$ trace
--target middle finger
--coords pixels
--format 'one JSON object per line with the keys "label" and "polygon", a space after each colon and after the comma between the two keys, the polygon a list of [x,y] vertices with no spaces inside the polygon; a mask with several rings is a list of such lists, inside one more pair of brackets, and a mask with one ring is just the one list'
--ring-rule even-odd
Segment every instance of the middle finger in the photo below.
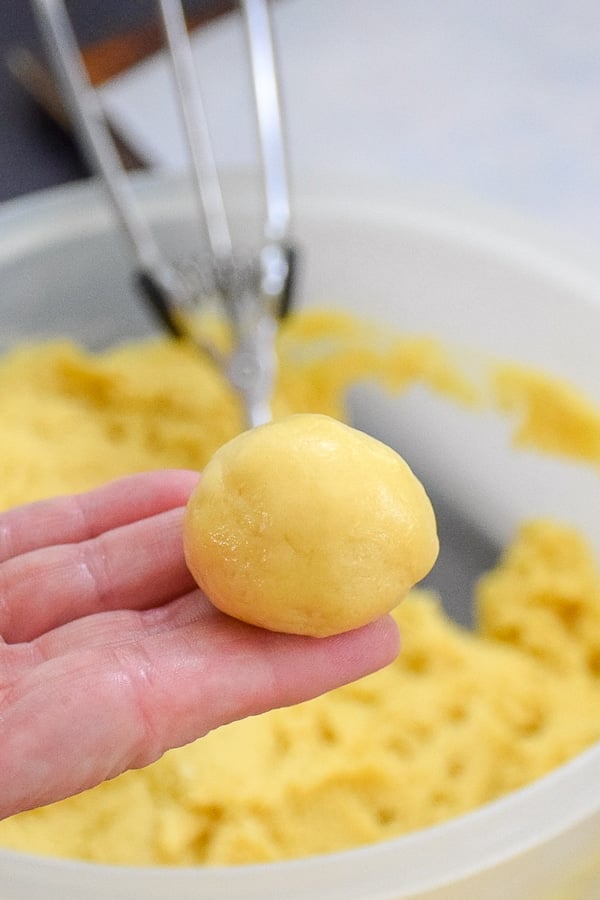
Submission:
{"label": "middle finger", "polygon": [[194,582],[186,566],[182,546],[182,530],[183,508],[177,508],[107,532],[85,542],[42,548],[12,559],[0,566],[0,633],[7,643],[30,641],[49,630],[75,619],[103,611],[122,608],[143,609],[158,605],[193,588]]}

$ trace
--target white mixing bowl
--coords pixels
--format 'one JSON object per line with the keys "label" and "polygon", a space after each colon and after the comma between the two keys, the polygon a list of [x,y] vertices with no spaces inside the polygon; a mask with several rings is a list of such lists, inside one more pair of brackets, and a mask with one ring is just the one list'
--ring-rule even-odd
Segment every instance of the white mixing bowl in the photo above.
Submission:
{"label": "white mixing bowl", "polygon": [[[537,247],[524,229],[506,221],[494,228],[476,216],[463,217],[433,210],[369,189],[364,197],[328,189],[302,193],[296,204],[296,229],[305,260],[299,289],[303,303],[335,304],[406,331],[434,333],[450,344],[532,364],[569,379],[600,404],[600,274],[580,262],[563,261],[553,248]],[[135,898],[194,898],[372,900],[407,898],[439,900],[571,900],[600,897],[600,746],[594,746],[545,778],[494,803],[442,825],[363,849],[287,863],[212,869],[134,869],[49,860],[0,850],[0,897],[4,900],[129,900]],[[357,423],[396,445],[415,466],[429,487],[468,528],[474,547],[454,548],[437,577],[459,593],[526,515],[550,514],[582,526],[600,554],[600,479],[585,467],[509,450],[509,424],[494,415],[480,417],[416,393],[394,400],[371,388],[358,392],[352,404]],[[28,198],[0,209],[0,347],[34,334],[71,333],[93,346],[149,332],[154,326],[131,291],[128,257],[101,192],[92,184]],[[138,183],[139,194],[164,243],[178,251],[193,247],[192,206],[184,183],[149,178]],[[230,192],[240,234],[249,228],[252,204],[246,182],[233,179]],[[455,613],[467,617],[455,597]]]}

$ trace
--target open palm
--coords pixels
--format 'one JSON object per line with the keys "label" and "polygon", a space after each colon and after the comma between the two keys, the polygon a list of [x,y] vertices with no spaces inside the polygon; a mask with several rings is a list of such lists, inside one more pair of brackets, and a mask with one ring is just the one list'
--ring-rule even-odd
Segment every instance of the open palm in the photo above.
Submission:
{"label": "open palm", "polygon": [[272,633],[243,624],[217,611],[196,587],[185,565],[182,547],[183,509],[199,475],[188,471],[168,470],[131,476],[89,492],[23,506],[0,515],[0,817],[52,802],[90,787],[125,770],[150,764],[168,749],[190,741],[227,722],[276,707],[296,703],[357,678],[390,662],[397,650],[397,628],[388,617],[359,630],[331,638],[317,639]]}

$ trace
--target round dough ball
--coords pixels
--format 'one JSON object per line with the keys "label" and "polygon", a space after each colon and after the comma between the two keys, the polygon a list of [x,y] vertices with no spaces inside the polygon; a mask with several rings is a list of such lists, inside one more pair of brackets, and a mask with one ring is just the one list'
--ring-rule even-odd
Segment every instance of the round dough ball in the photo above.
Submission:
{"label": "round dough ball", "polygon": [[241,433],[213,455],[187,505],[184,526],[184,545],[187,563],[198,584],[217,608],[243,621],[275,631],[326,637],[362,626],[394,608],[413,585],[427,574],[437,558],[438,544],[434,511],[422,486],[402,458],[385,444],[330,417],[314,414],[299,414]]}

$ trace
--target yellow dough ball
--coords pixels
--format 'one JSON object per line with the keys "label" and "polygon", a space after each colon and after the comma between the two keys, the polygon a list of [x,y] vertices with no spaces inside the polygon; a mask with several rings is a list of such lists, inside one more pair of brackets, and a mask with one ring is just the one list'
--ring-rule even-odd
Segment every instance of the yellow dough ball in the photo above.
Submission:
{"label": "yellow dough ball", "polygon": [[361,432],[324,415],[298,414],[242,433],[219,449],[209,462],[187,506],[184,524],[184,545],[187,563],[199,586],[217,608],[241,620],[271,630],[322,637],[362,626],[394,608],[415,583],[427,574],[439,553],[435,516],[426,492],[403,459],[388,446]]}

